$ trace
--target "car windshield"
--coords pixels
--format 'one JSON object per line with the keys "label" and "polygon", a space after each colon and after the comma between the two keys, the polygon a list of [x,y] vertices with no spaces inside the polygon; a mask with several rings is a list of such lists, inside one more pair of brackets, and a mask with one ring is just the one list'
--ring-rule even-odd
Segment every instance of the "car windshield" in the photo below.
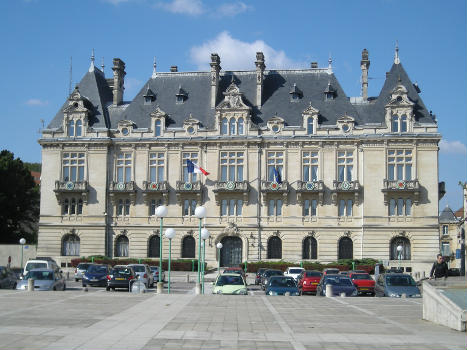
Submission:
{"label": "car windshield", "polygon": [[234,269],[236,270],[225,270],[224,273],[229,273],[242,274],[242,270],[238,270]]}
{"label": "car windshield", "polygon": [[300,269],[290,269],[289,272],[291,274],[299,274],[304,270]]}
{"label": "car windshield", "polygon": [[360,280],[371,280],[372,278],[367,274],[353,274],[351,278],[353,279]]}
{"label": "car windshield", "polygon": [[145,272],[145,267],[141,265],[134,265],[132,266],[135,272]]}
{"label": "car windshield", "polygon": [[216,285],[216,286],[231,285],[245,285],[241,276],[233,276],[221,275],[218,279]]}
{"label": "car windshield", "polygon": [[106,266],[98,265],[92,265],[88,268],[87,272],[92,273],[107,273],[107,268]]}
{"label": "car windshield", "polygon": [[29,271],[34,269],[43,268],[47,268],[47,263],[43,262],[31,262],[26,265],[26,271]]}
{"label": "car windshield", "polygon": [[267,276],[283,275],[283,272],[278,270],[268,270],[270,271],[266,271],[265,274]]}
{"label": "car windshield", "polygon": [[159,267],[154,266],[150,266],[150,270],[153,272],[158,272]]}
{"label": "car windshield", "polygon": [[131,269],[127,268],[116,268],[112,270],[112,274],[116,276],[127,277],[131,275]]}
{"label": "car windshield", "polygon": [[35,280],[53,280],[53,272],[49,271],[30,271],[26,274],[25,279],[29,279],[31,278]]}
{"label": "car windshield", "polygon": [[78,263],[77,269],[86,270],[90,265],[91,264],[84,263],[80,263],[79,265]]}
{"label": "car windshield", "polygon": [[415,286],[416,284],[412,277],[410,276],[406,276],[402,275],[404,276],[388,276],[386,277],[386,281],[388,286]]}
{"label": "car windshield", "polygon": [[310,272],[306,272],[306,277],[321,277],[322,275],[322,273],[318,272],[308,271]]}
{"label": "car windshield", "polygon": [[325,271],[327,272],[325,273],[330,274],[337,274],[341,271],[337,269],[329,269]]}
{"label": "car windshield", "polygon": [[292,279],[288,278],[275,278],[271,280],[270,286],[273,287],[296,287],[296,286],[295,282]]}
{"label": "car windshield", "polygon": [[347,277],[337,277],[332,276],[334,277],[326,278],[324,282],[326,284],[335,285],[348,286],[352,285],[352,284],[351,280]]}

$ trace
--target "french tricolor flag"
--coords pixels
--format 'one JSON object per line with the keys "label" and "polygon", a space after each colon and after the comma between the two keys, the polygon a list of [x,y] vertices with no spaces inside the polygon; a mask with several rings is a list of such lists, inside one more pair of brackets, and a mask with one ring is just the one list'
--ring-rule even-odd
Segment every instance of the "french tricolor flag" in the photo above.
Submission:
{"label": "french tricolor flag", "polygon": [[194,164],[191,160],[187,159],[187,163],[188,173],[194,173],[201,174],[201,173],[207,176],[208,174],[209,176],[209,172],[208,172],[195,163]]}

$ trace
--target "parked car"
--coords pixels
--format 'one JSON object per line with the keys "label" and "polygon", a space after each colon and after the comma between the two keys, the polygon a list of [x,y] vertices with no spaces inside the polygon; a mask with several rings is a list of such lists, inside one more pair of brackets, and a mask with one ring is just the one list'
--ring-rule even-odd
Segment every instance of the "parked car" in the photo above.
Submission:
{"label": "parked car", "polygon": [[304,292],[305,293],[316,293],[316,289],[323,274],[320,271],[306,270],[302,272],[303,273],[299,276],[298,283],[298,287],[303,295]]}
{"label": "parked car", "polygon": [[35,259],[33,260],[28,260],[24,266],[23,275],[24,276],[31,270],[41,268],[50,269],[59,271],[60,270],[58,266],[54,260],[49,260],[47,259],[43,260]]}
{"label": "parked car", "polygon": [[332,285],[332,296],[340,296],[343,292],[347,297],[353,296],[357,296],[358,292],[356,287],[348,276],[346,276],[339,274],[326,274],[328,275],[323,275],[317,287],[316,294],[320,296],[326,296],[326,285]]}
{"label": "parked car", "polygon": [[347,276],[351,273],[348,271],[340,271],[339,274],[343,275],[347,275]]}
{"label": "parked car", "polygon": [[350,273],[349,276],[356,287],[359,294],[369,294],[373,296],[375,295],[375,282],[368,273]]}
{"label": "parked car", "polygon": [[110,289],[114,290],[117,288],[127,289],[131,292],[131,285],[135,282],[136,278],[136,274],[132,268],[128,266],[124,265],[115,265],[111,270],[107,278],[107,285],[106,290],[110,292]]}
{"label": "parked car", "polygon": [[8,267],[2,266],[0,266],[0,289],[16,289],[17,283],[17,277],[15,273]]}
{"label": "parked car", "polygon": [[99,287],[107,287],[107,276],[111,269],[109,265],[97,264],[91,264],[86,271],[82,277],[82,286],[84,287],[88,286]]}
{"label": "parked car", "polygon": [[267,270],[267,268],[259,268],[256,273],[255,280],[255,285],[257,285],[261,284],[261,279],[263,272]]}
{"label": "parked car", "polygon": [[265,295],[283,295],[288,294],[292,296],[296,296],[300,295],[300,292],[295,281],[294,277],[284,276],[271,276],[266,286],[265,291]]}
{"label": "parked car", "polygon": [[272,276],[283,276],[283,271],[279,270],[271,269],[267,269],[269,270],[264,271],[263,276],[262,274],[261,285],[262,289],[265,290],[265,288],[269,281],[269,278]]}
{"label": "parked car", "polygon": [[246,277],[244,270],[240,267],[229,267],[225,269],[224,269],[223,273],[234,273],[242,275],[243,278],[247,278]]}
{"label": "parked car", "polygon": [[86,271],[89,266],[93,264],[91,263],[79,263],[76,268],[74,277],[76,282],[77,282],[82,279],[82,277]]}
{"label": "parked car", "polygon": [[460,269],[458,268],[449,268],[448,271],[448,276],[460,276]]}
{"label": "parked car", "polygon": [[16,289],[19,290],[27,290],[28,286],[28,280],[32,278],[34,281],[34,291],[62,290],[66,290],[66,283],[64,278],[61,272],[56,269],[52,269],[40,268],[38,269],[32,269],[24,276],[22,280],[18,282]]}
{"label": "parked car", "polygon": [[306,269],[299,267],[288,267],[284,273],[284,276],[286,276],[294,278],[295,281],[298,281],[298,276]]}
{"label": "parked car", "polygon": [[[159,267],[157,266],[150,266],[150,270],[153,276],[154,282],[158,282],[159,280]],[[162,270],[161,277],[161,281],[164,282],[165,280],[165,272],[166,271]]]}
{"label": "parked car", "polygon": [[339,274],[340,272],[340,270],[336,268],[327,268],[323,270],[323,275],[332,274]]}
{"label": "parked car", "polygon": [[153,288],[154,286],[154,277],[148,264],[131,264],[127,266],[132,267],[135,272],[138,276],[139,280],[143,282],[146,286],[146,288]]}
{"label": "parked car", "polygon": [[408,297],[421,297],[421,293],[414,280],[410,275],[401,273],[386,273],[378,276],[375,287],[376,296],[383,296],[401,298],[403,293]]}
{"label": "parked car", "polygon": [[247,285],[243,276],[237,273],[224,273],[217,276],[216,280],[213,284],[212,294],[222,294],[243,295],[248,295],[247,289]]}

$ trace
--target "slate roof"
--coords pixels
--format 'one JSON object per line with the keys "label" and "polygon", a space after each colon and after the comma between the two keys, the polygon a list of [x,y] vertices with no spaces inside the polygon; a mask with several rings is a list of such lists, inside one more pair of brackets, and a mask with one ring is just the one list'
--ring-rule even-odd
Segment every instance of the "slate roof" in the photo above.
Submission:
{"label": "slate roof", "polygon": [[[252,121],[259,126],[265,126],[268,120],[276,115],[285,119],[285,125],[302,126],[302,113],[310,104],[320,112],[319,123],[323,125],[336,125],[337,118],[347,115],[354,117],[356,126],[368,123],[385,123],[384,107],[388,102],[392,91],[399,81],[407,88],[409,97],[415,104],[416,121],[424,123],[436,123],[428,111],[401,64],[393,64],[379,95],[362,104],[352,104],[333,73],[329,74],[327,69],[284,70],[265,70],[264,77],[262,104],[261,108],[256,107],[256,71],[220,71],[217,105],[224,100],[224,93],[233,80],[243,94],[243,102],[252,109]],[[78,85],[81,95],[89,100],[94,107],[95,118],[92,126],[116,128],[119,120],[132,120],[138,128],[148,128],[150,123],[150,114],[157,106],[169,115],[166,125],[170,127],[182,127],[184,122],[190,115],[199,120],[204,127],[213,128],[215,121],[215,110],[210,108],[210,72],[175,72],[159,73],[147,81],[132,101],[120,106],[112,106],[112,91],[101,71],[96,68],[86,74]],[[49,129],[62,126],[63,110],[65,103],[49,125]],[[330,84],[336,92],[333,100],[325,100],[325,92]],[[145,104],[144,98],[149,88],[156,98],[151,104]],[[180,90],[181,86],[187,96],[184,103],[177,103],[176,96]],[[300,99],[292,101],[290,93],[296,87],[302,94]]]}
{"label": "slate roof", "polygon": [[457,223],[458,221],[458,220],[449,206],[446,206],[444,210],[441,213],[439,217],[439,222],[442,223]]}

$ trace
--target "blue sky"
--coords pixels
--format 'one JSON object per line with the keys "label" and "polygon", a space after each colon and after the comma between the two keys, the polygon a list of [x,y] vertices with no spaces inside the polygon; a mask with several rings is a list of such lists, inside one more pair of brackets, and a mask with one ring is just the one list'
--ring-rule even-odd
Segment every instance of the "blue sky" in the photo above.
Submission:
{"label": "blue sky", "polygon": [[295,68],[308,67],[311,61],[317,61],[320,67],[325,66],[331,54],[335,74],[348,96],[360,96],[360,61],[362,48],[367,48],[370,55],[369,96],[378,96],[386,74],[393,62],[395,42],[399,44],[401,61],[413,82],[417,82],[422,91],[421,96],[427,108],[436,114],[443,139],[440,145],[440,181],[446,181],[448,193],[440,204],[441,210],[447,203],[455,210],[462,206],[462,194],[457,182],[466,180],[467,91],[466,76],[466,4],[465,0],[435,1],[404,0],[336,1],[296,0],[292,2],[279,1],[195,0],[16,0],[0,2],[0,36],[3,49],[0,58],[2,73],[0,80],[2,110],[0,136],[0,148],[10,150],[24,161],[41,162],[41,150],[37,142],[42,122],[48,124],[67,97],[70,78],[70,56],[73,62],[72,85],[79,81],[89,68],[91,52],[94,47],[97,67],[104,60],[106,75],[110,77],[112,58],[119,57],[126,62],[125,100],[131,100],[151,74],[155,55],[158,71],[168,71],[171,65],[177,65],[180,71],[204,70],[208,68],[210,51],[219,53],[223,69],[254,69],[255,51],[264,51],[267,68]]}

